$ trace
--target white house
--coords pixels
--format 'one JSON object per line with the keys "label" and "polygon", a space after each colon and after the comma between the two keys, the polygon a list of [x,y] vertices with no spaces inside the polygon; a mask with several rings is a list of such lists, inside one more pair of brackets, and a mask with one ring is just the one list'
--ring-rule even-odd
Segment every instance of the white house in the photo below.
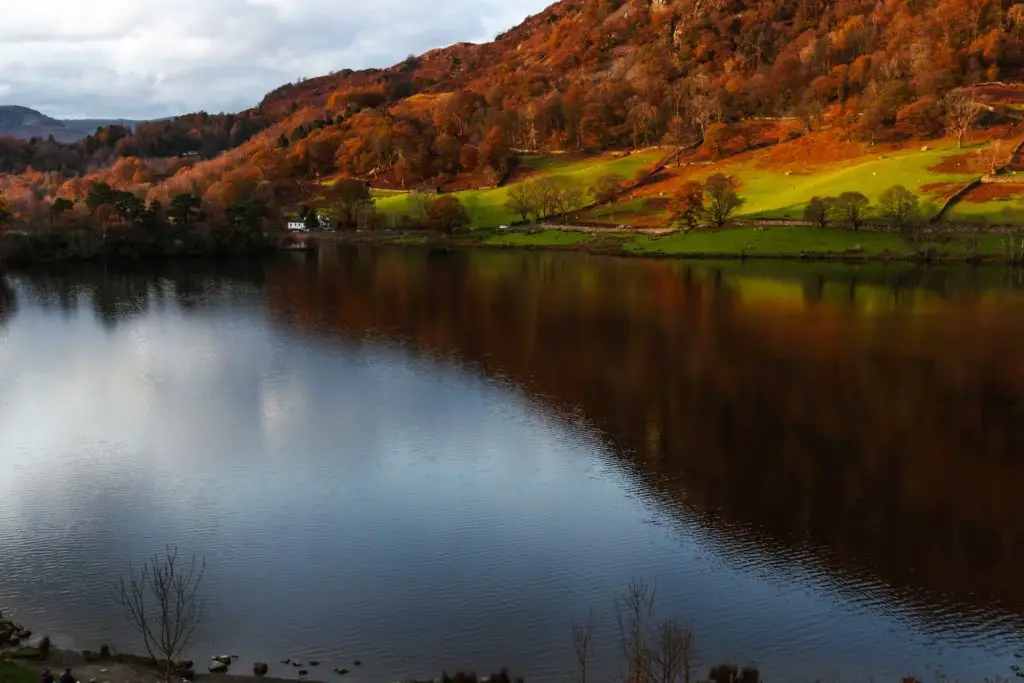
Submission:
{"label": "white house", "polygon": [[[294,232],[309,232],[304,220],[295,218],[287,220],[287,230]],[[323,215],[317,214],[317,221],[318,219],[320,229],[326,230],[332,227],[331,219]]]}

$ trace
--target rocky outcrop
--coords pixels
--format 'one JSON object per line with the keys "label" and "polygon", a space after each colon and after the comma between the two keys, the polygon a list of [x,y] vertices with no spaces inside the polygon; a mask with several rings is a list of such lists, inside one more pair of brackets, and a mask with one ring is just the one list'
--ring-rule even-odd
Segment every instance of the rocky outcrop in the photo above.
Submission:
{"label": "rocky outcrop", "polygon": [[256,676],[264,676],[268,673],[269,669],[268,664],[263,662],[256,662],[253,666],[253,671]]}
{"label": "rocky outcrop", "polygon": [[217,659],[215,659],[210,662],[209,669],[210,673],[225,673],[229,670],[229,665]]}

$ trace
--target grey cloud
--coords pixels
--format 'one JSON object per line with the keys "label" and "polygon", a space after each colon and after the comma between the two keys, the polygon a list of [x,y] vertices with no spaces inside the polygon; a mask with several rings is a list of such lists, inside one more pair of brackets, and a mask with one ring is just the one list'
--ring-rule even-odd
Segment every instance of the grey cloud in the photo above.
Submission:
{"label": "grey cloud", "polygon": [[[407,56],[459,41],[485,41],[547,5],[547,0],[349,0],[339,4],[318,0],[107,0],[87,4],[78,0],[0,0],[0,16],[17,15],[17,21],[0,24],[0,102],[34,107],[52,116],[149,118],[193,111],[236,111],[254,105],[267,92],[284,83],[337,70],[387,66]],[[118,18],[105,24],[94,17],[108,14]],[[82,13],[81,6],[89,4],[90,14]]]}

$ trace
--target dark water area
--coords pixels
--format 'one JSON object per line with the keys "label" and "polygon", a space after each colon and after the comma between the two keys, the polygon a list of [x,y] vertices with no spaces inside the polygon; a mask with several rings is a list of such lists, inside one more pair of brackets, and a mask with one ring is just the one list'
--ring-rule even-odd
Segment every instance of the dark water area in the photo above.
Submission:
{"label": "dark water area", "polygon": [[360,658],[367,663],[344,680],[388,681],[463,667],[485,670],[507,664],[531,680],[569,680],[573,673],[571,624],[593,611],[598,622],[595,676],[606,681],[620,674],[613,603],[634,577],[656,582],[658,611],[692,624],[700,661],[756,665],[767,680],[893,680],[911,673],[927,680],[1012,676],[1024,647],[1024,282],[1019,270],[677,262],[552,253],[338,248],[239,261],[187,261],[129,269],[94,265],[8,272],[0,284],[0,609],[71,647],[139,646],[109,596],[125,565],[170,544],[206,555],[208,615],[189,654],[239,653],[241,660],[320,659],[325,672]]}

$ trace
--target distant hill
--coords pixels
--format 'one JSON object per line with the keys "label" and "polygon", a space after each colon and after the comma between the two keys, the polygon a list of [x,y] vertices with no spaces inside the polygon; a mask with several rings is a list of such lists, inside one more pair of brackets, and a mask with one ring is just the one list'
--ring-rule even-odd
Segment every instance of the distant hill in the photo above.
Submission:
{"label": "distant hill", "polygon": [[44,139],[52,135],[57,142],[72,143],[96,132],[97,128],[114,124],[119,124],[132,129],[141,122],[121,119],[71,119],[63,120],[50,117],[30,108],[14,105],[0,105],[0,136],[8,136],[26,140],[35,137]]}

